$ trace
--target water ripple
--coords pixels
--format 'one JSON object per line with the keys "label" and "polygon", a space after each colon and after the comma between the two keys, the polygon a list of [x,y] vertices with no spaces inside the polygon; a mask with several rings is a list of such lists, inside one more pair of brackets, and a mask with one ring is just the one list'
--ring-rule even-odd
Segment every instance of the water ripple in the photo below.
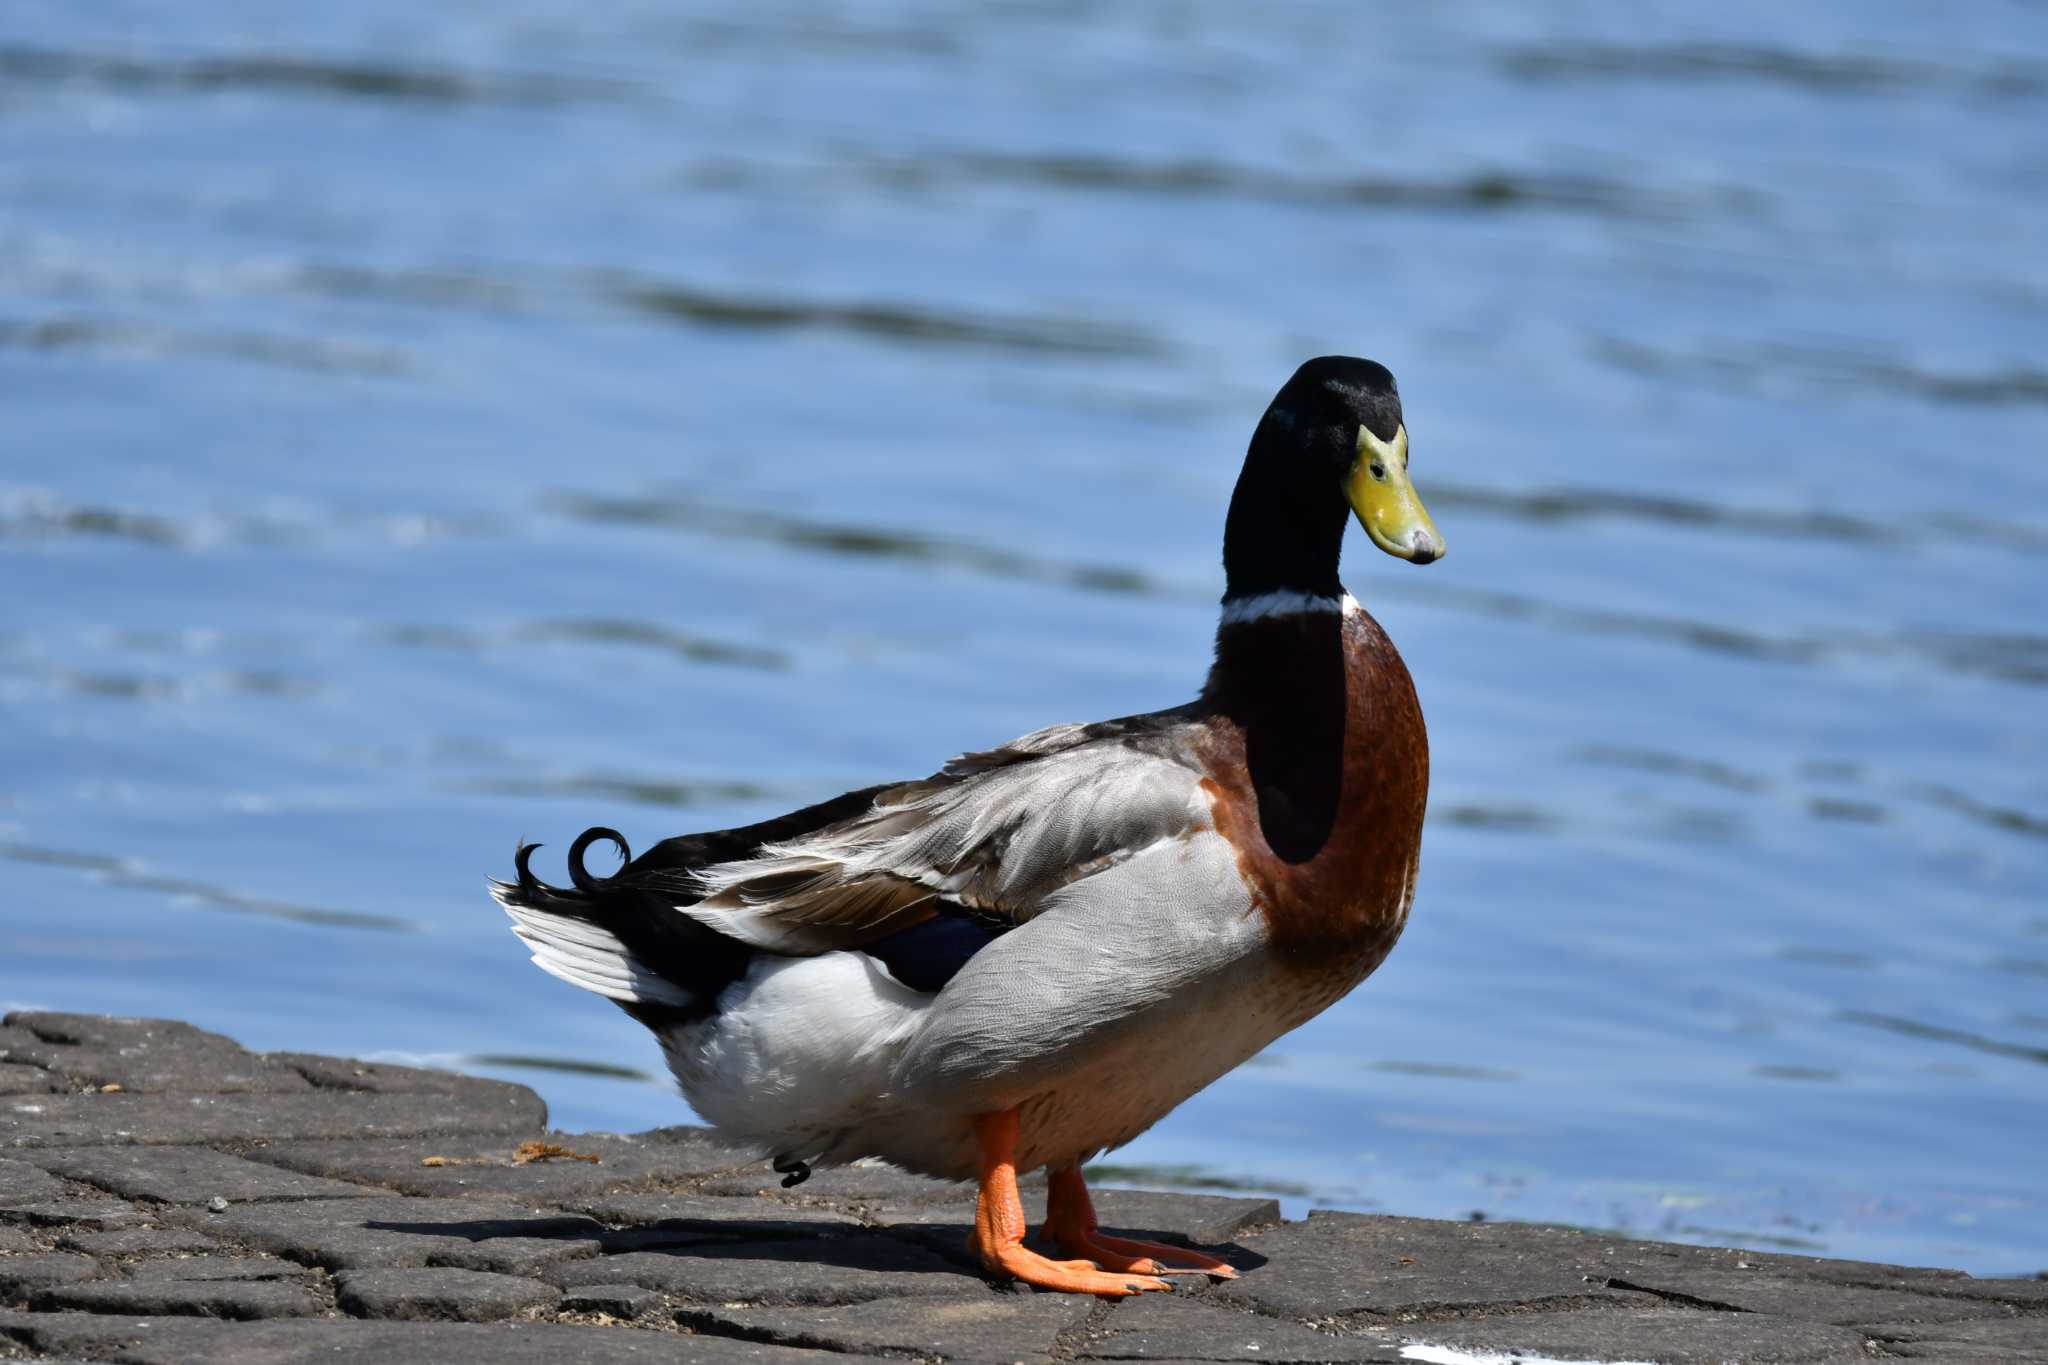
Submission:
{"label": "water ripple", "polygon": [[484,515],[470,515],[459,518],[405,512],[366,514],[346,509],[312,506],[294,515],[281,512],[190,513],[172,517],[95,504],[75,504],[41,490],[0,490],[0,541],[38,542],[78,538],[119,540],[166,549],[199,550],[223,544],[302,547],[330,538],[360,544],[367,540],[397,546],[413,546],[451,536],[489,535],[503,529]]}
{"label": "water ripple", "polygon": [[[1165,340],[1147,329],[1119,321],[1069,315],[1005,312],[895,299],[847,299],[711,287],[697,282],[643,277],[615,270],[564,271],[510,265],[385,268],[331,260],[222,267],[183,263],[139,269],[133,262],[66,260],[4,263],[17,288],[130,297],[167,294],[187,298],[226,292],[273,292],[398,303],[429,308],[564,315],[601,306],[664,322],[723,329],[835,331],[885,343],[931,347],[965,347],[1084,356],[1160,357],[1170,350]],[[134,320],[61,317],[31,321],[0,321],[0,345],[32,350],[214,355],[312,370],[387,375],[410,373],[416,368],[401,351],[328,340],[253,333],[185,331]]]}
{"label": "water ripple", "polygon": [[615,300],[651,316],[706,326],[770,329],[813,328],[840,331],[891,342],[944,346],[972,346],[1091,355],[1152,356],[1163,354],[1167,347],[1156,337],[1135,327],[1084,318],[952,311],[893,301],[831,301],[784,295],[716,291],[693,285],[612,277],[603,287]]}
{"label": "water ripple", "polygon": [[1561,210],[1621,217],[1686,216],[1707,205],[1759,212],[1765,197],[1752,190],[1730,186],[1682,193],[1597,175],[1495,168],[1441,177],[1421,178],[1380,175],[1312,175],[1203,158],[1152,161],[1095,152],[1002,153],[968,150],[893,157],[870,154],[826,164],[774,165],[719,158],[690,169],[684,185],[703,192],[812,190],[837,178],[899,191],[922,191],[943,186],[994,184],[1071,193],[1108,193],[1186,198],[1220,198],[1354,208],[1492,213],[1531,210]]}
{"label": "water ripple", "polygon": [[1564,822],[1559,815],[1533,806],[1509,805],[1487,805],[1467,802],[1441,806],[1431,804],[1425,815],[1429,822],[1464,828],[1509,833],[1547,833],[1561,828]]}
{"label": "water ripple", "polygon": [[646,778],[609,774],[572,774],[559,776],[532,775],[483,777],[445,784],[448,790],[491,796],[555,799],[575,797],[593,797],[636,804],[683,808],[769,800],[778,794],[774,789],[746,781]]}
{"label": "water ripple", "polygon": [[1532,81],[1632,80],[1771,83],[1824,93],[1886,94],[1929,90],[2002,98],[2032,98],[2048,92],[2048,65],[2009,61],[1975,66],[1874,52],[1814,53],[1757,44],[1690,42],[1659,45],[1627,46],[1575,42],[1568,46],[1529,46],[1496,52],[1496,65],[1509,75]]}
{"label": "water ripple", "polygon": [[1951,1044],[1994,1055],[2048,1064],[2048,1048],[2027,1046],[1990,1038],[1969,1031],[1928,1024],[1900,1017],[1872,1012],[1849,1010],[1835,1016],[1845,1022],[1862,1025],[1924,1040]]}
{"label": "water ripple", "polygon": [[1936,785],[1921,785],[1912,788],[1910,794],[1940,807],[1963,815],[1986,826],[2035,838],[2048,839],[2048,816],[2036,815],[2017,808],[1988,803],[1954,788]]}
{"label": "water ripple", "polygon": [[0,541],[61,539],[70,537],[109,538],[167,547],[183,546],[192,540],[188,528],[166,518],[105,507],[66,505],[53,499],[29,496],[10,498],[11,505],[0,510]]}
{"label": "water ripple", "polygon": [[0,346],[35,351],[73,351],[153,357],[208,356],[317,372],[394,376],[408,373],[413,368],[407,357],[397,350],[317,338],[260,333],[187,330],[134,320],[78,317],[58,317],[29,321],[0,321]]}
{"label": "water ripple", "polygon": [[1121,566],[1062,563],[984,544],[951,540],[915,531],[813,521],[761,510],[706,504],[683,495],[648,495],[626,498],[564,493],[554,500],[554,507],[573,520],[661,528],[766,542],[834,555],[955,566],[1006,579],[1051,583],[1090,591],[1145,595],[1183,596],[1137,569]]}
{"label": "water ripple", "polygon": [[270,669],[229,669],[190,675],[73,669],[32,665],[9,668],[5,674],[64,695],[150,703],[179,703],[224,695],[251,696],[298,701],[320,694],[327,686],[321,681]]}
{"label": "water ripple", "polygon": [[1365,1069],[1394,1074],[1428,1078],[1475,1080],[1494,1082],[1513,1082],[1521,1079],[1520,1074],[1512,1070],[1448,1063],[1434,1063],[1391,1060],[1378,1060],[1361,1064]]}
{"label": "water ripple", "polygon": [[13,45],[0,48],[0,79],[54,85],[89,85],[131,93],[240,91],[295,92],[373,99],[449,103],[551,104],[594,98],[615,99],[637,91],[635,86],[619,79],[537,72],[495,72],[383,60],[369,61],[303,53],[255,53],[196,56],[103,54]]}
{"label": "water ripple", "polygon": [[559,642],[622,645],[656,650],[696,663],[774,670],[788,669],[793,661],[787,653],[771,648],[734,643],[648,622],[610,618],[537,622],[499,631],[449,625],[411,624],[381,627],[374,632],[376,638],[399,646],[453,649],[473,653],[495,648]]}
{"label": "water ripple", "polygon": [[316,926],[413,933],[424,927],[412,921],[378,913],[310,907],[267,897],[251,897],[206,882],[147,872],[138,861],[127,858],[13,842],[0,842],[0,858],[26,863],[71,869],[92,874],[107,884],[135,890],[150,891],[197,903],[213,909]]}
{"label": "water ripple", "polygon": [[1687,777],[1729,790],[1746,794],[1767,791],[1771,785],[1770,780],[1714,761],[1654,750],[1601,744],[1587,744],[1572,750],[1572,756],[1583,761],[1670,776]]}
{"label": "water ripple", "polygon": [[1950,516],[1916,517],[1911,527],[1865,519],[1829,510],[1744,507],[1686,498],[1586,487],[1509,490],[1431,481],[1431,505],[1537,524],[1561,524],[1581,521],[1612,520],[1732,531],[1741,533],[1888,547],[1916,541],[1972,536],[2029,548],[2048,549],[2048,529],[1983,522]]}
{"label": "water ripple", "polygon": [[1992,406],[2048,404],[2048,370],[2022,364],[1976,373],[1931,369],[1867,350],[1783,344],[1709,346],[1684,352],[1613,337],[1598,337],[1591,343],[1591,354],[1617,368],[1665,379],[1709,380],[1746,389],[1791,380],[1825,388],[1869,390],[1888,396],[1903,392],[1945,404]]}
{"label": "water ripple", "polygon": [[1403,595],[1442,606],[1588,634],[1660,640],[1710,652],[1788,664],[1823,664],[1847,660],[1904,657],[1951,672],[2028,685],[2048,684],[2048,637],[1902,630],[1888,633],[1820,631],[1770,634],[1741,627],[1620,610],[1564,606],[1517,594],[1443,584],[1407,584],[1394,589]]}

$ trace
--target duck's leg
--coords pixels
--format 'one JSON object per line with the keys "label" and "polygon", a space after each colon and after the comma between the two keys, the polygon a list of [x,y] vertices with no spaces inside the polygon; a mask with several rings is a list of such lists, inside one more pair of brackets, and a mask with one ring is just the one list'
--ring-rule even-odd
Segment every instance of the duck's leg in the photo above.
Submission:
{"label": "duck's leg", "polygon": [[1053,1261],[1022,1246],[1027,1224],[1017,1189],[1014,1159],[1018,1133],[1018,1111],[1014,1109],[976,1116],[973,1121],[980,1148],[980,1186],[971,1248],[991,1273],[1006,1275],[1043,1289],[1119,1297],[1150,1289],[1169,1290],[1168,1282],[1140,1273],[1107,1273],[1091,1261]]}
{"label": "duck's leg", "polygon": [[1105,1270],[1157,1275],[1202,1273],[1227,1279],[1237,1278],[1238,1272],[1225,1261],[1188,1249],[1146,1241],[1116,1237],[1101,1233],[1079,1165],[1061,1167],[1051,1172],[1045,1234],[1064,1253],[1087,1257]]}

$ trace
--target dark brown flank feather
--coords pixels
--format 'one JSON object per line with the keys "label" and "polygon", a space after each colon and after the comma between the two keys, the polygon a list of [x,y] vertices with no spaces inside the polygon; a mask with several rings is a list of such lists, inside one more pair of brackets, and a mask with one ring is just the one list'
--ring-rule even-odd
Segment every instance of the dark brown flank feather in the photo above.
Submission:
{"label": "dark brown flank feather", "polygon": [[1369,614],[1359,608],[1346,613],[1308,613],[1223,626],[1219,633],[1217,660],[1204,691],[1202,738],[1198,743],[1218,830],[1237,852],[1238,864],[1281,960],[1305,975],[1303,1005],[1312,1014],[1350,989],[1386,957],[1404,923],[1419,848],[1428,781],[1427,736],[1412,681],[1391,640]]}

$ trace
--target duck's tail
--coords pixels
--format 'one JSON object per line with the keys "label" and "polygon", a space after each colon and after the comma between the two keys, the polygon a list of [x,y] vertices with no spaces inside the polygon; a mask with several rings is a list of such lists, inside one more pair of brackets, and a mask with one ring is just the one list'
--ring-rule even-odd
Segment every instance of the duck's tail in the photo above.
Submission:
{"label": "duck's tail", "polygon": [[[719,992],[743,973],[752,953],[744,944],[714,932],[676,909],[678,894],[638,884],[625,838],[609,828],[588,829],[572,844],[567,861],[573,888],[552,887],[532,873],[529,863],[537,844],[522,844],[515,855],[515,881],[491,881],[491,894],[512,919],[515,933],[529,946],[534,964],[560,979],[610,999],[652,1029],[702,1018],[714,1012]],[[619,875],[602,879],[587,872],[582,858],[591,844],[602,841],[616,844],[628,866]]]}

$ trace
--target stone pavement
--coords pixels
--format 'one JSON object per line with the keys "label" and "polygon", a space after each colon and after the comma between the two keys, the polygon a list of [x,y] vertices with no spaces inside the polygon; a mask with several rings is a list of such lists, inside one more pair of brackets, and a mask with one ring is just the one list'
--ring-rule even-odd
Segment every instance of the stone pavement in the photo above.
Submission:
{"label": "stone pavement", "polygon": [[1327,1213],[1282,1223],[1271,1200],[1110,1191],[1097,1194],[1107,1226],[1222,1250],[1243,1278],[1115,1303],[991,1286],[963,1253],[973,1191],[870,1167],[823,1171],[793,1190],[703,1129],[675,1128],[634,1135],[548,1133],[541,1100],[520,1085],[308,1055],[248,1053],[228,1039],[176,1022],[19,1012],[0,1022],[0,1357],[165,1364],[200,1361],[584,1363],[900,1359],[935,1361],[1475,1361],[1838,1362],[1901,1359],[2048,1362],[2048,1281],[1977,1280],[1955,1272],[1626,1241],[1560,1229]]}

